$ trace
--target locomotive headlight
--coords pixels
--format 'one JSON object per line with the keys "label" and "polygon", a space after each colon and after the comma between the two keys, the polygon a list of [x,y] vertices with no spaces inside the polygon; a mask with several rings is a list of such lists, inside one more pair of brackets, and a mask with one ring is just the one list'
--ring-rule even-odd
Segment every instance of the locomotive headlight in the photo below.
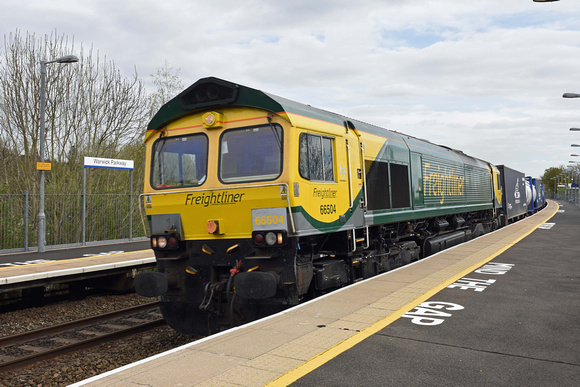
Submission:
{"label": "locomotive headlight", "polygon": [[152,249],[161,250],[178,250],[180,247],[180,239],[179,234],[175,233],[159,235],[152,235],[150,240]]}
{"label": "locomotive headlight", "polygon": [[[223,114],[218,112],[211,111],[206,113],[202,117],[202,124],[203,128],[208,129],[212,129],[219,128],[223,127]],[[209,93],[212,94],[207,96],[211,99],[216,99],[211,96],[216,93]]]}
{"label": "locomotive headlight", "polygon": [[265,240],[267,245],[271,246],[277,243],[277,236],[276,234],[272,232],[268,232],[265,236]]}
{"label": "locomotive headlight", "polygon": [[163,236],[161,236],[157,238],[157,241],[158,247],[162,249],[166,247],[167,245],[167,239]]}
{"label": "locomotive headlight", "polygon": [[254,231],[252,234],[252,239],[254,246],[259,247],[281,247],[287,244],[287,236],[285,231],[272,230],[274,231]]}

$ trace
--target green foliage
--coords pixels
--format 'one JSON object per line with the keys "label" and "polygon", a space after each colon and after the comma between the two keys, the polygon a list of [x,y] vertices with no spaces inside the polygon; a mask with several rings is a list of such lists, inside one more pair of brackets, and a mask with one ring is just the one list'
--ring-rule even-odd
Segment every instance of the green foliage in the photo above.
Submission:
{"label": "green foliage", "polygon": [[[143,140],[147,123],[158,108],[183,88],[178,69],[170,68],[167,62],[152,76],[156,91],[148,94],[136,72],[129,77],[122,76],[111,60],[103,59],[91,49],[85,50],[63,35],[52,33],[39,38],[32,34],[17,31],[4,36],[4,44],[0,46],[0,249],[24,248],[24,192],[29,191],[28,224],[29,246],[35,246],[38,208],[39,174],[36,168],[40,152],[40,63],[71,54],[79,56],[79,62],[71,64],[47,63],[45,121],[45,160],[51,162],[52,168],[45,173],[45,207],[48,245],[80,243],[82,238],[82,182],[84,157],[98,157],[133,160],[135,168],[129,181],[129,172],[122,170],[88,168],[86,172],[87,196],[87,241],[129,238],[129,220],[131,216],[133,237],[144,236],[139,207],[139,196],[143,188],[145,164],[145,147]],[[132,209],[129,203],[130,183],[134,196]]]}
{"label": "green foliage", "polygon": [[565,171],[564,167],[560,166],[561,167],[551,167],[546,169],[544,173],[541,177],[542,182],[544,185],[546,192],[548,192],[553,193],[554,191],[555,184],[553,179],[554,179]]}
{"label": "green foliage", "polygon": [[[20,194],[25,190],[38,193],[38,173],[36,169],[41,139],[39,133],[41,111],[40,100],[40,63],[74,53],[79,57],[79,62],[70,64],[48,63],[46,67],[45,144],[45,160],[52,162],[52,170],[46,173],[46,193],[74,194],[80,192],[83,160],[84,156],[112,158],[135,158],[130,150],[138,151],[149,116],[149,97],[136,73],[128,77],[122,76],[112,61],[103,60],[91,49],[85,51],[82,46],[78,47],[65,36],[54,33],[41,38],[17,31],[4,37],[4,44],[0,49],[0,160],[5,167],[0,174],[0,185],[8,186],[11,193]],[[127,186],[116,184],[117,177],[106,173],[102,174],[96,173],[86,181],[91,190],[104,188],[106,192],[127,192]]]}

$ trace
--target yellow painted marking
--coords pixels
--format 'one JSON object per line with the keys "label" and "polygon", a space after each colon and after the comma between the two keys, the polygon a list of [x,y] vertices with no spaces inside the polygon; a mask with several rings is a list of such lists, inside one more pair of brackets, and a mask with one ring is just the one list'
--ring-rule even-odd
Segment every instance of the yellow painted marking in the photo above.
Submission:
{"label": "yellow painted marking", "polygon": [[346,351],[353,347],[367,338],[375,334],[386,327],[406,313],[458,280],[501,254],[533,232],[542,224],[557,213],[558,207],[557,205],[554,211],[547,219],[534,226],[530,231],[516,239],[488,257],[455,275],[449,278],[445,281],[389,315],[365,329],[336,345],[318,355],[266,385],[271,387],[286,386],[292,383]]}
{"label": "yellow painted marking", "polygon": [[229,253],[233,250],[237,249],[239,246],[239,244],[235,244],[235,245],[229,247],[226,252]]}

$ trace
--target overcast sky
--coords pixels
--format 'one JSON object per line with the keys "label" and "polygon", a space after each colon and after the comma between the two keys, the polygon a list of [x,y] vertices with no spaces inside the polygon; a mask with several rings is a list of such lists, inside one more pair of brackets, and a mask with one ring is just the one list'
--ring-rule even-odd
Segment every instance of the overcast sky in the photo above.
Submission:
{"label": "overcast sky", "polygon": [[187,87],[201,77],[214,76],[457,149],[495,164],[504,164],[538,178],[546,168],[567,164],[580,149],[571,147],[572,142],[580,144],[580,132],[570,132],[569,127],[580,127],[580,99],[563,99],[563,92],[580,92],[580,0],[570,0],[548,3],[536,3],[531,0],[336,0],[289,0],[285,1],[245,0],[166,0],[162,1],[144,0],[1,0],[0,5],[0,31],[5,36],[18,30],[42,37],[55,32],[74,38],[75,45],[97,50],[129,77],[135,69],[142,79],[150,85],[150,77],[166,61],[179,72]]}

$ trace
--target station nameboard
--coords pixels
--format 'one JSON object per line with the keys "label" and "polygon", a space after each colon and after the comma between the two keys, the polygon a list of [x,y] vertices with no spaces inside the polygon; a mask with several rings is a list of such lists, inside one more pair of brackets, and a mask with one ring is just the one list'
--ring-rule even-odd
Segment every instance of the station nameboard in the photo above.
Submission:
{"label": "station nameboard", "polygon": [[109,159],[105,158],[89,157],[84,157],[84,167],[99,168],[119,169],[130,170],[134,169],[134,160]]}

